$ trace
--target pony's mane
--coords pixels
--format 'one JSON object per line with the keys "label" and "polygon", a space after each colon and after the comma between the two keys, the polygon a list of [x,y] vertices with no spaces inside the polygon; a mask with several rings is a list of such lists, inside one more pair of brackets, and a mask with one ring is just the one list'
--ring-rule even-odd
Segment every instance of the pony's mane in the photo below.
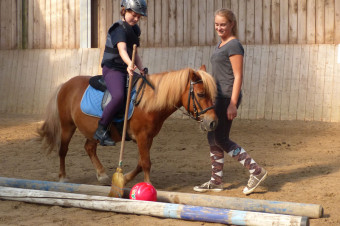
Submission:
{"label": "pony's mane", "polygon": [[[214,100],[216,96],[216,85],[214,80],[212,76],[206,72],[201,70],[196,71],[190,68],[186,68],[181,70],[175,71],[166,72],[155,74],[150,75],[148,78],[155,87],[155,90],[153,90],[148,86],[146,86],[145,91],[139,105],[146,112],[159,110],[172,107],[176,105],[180,99],[183,92],[184,92],[189,81],[191,71],[192,72],[196,72],[201,78],[203,82],[206,91],[206,95]],[[141,85],[141,81],[139,81],[137,86]]]}

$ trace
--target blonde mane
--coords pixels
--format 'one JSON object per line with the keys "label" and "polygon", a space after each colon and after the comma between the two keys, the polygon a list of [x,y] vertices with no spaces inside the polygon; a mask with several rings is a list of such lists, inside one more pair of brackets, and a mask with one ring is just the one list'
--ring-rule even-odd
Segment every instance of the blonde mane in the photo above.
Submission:
{"label": "blonde mane", "polygon": [[[206,93],[210,98],[214,100],[216,96],[216,85],[214,80],[212,76],[206,72],[201,70],[195,71],[189,68],[176,71],[166,72],[155,74],[150,75],[148,78],[155,87],[155,90],[153,90],[148,86],[146,86],[145,91],[141,100],[138,106],[147,112],[156,111],[167,108],[171,108],[176,105],[177,105],[182,95],[186,88],[189,81],[191,72],[196,72],[201,78],[203,82]],[[137,87],[139,87],[142,81],[138,81]],[[139,96],[136,98],[139,99]]]}

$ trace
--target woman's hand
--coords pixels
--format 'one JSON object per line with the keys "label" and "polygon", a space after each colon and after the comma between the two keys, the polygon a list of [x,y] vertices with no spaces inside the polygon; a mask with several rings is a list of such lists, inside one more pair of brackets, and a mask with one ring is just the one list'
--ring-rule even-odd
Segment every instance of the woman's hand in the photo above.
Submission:
{"label": "woman's hand", "polygon": [[116,44],[119,51],[119,54],[124,62],[128,65],[127,70],[129,76],[132,76],[134,71],[136,68],[136,66],[131,64],[133,63],[132,62],[128,54],[127,50],[127,46],[125,42],[120,42]]}
{"label": "woman's hand", "polygon": [[132,76],[134,71],[136,68],[136,66],[131,64],[127,67],[127,71],[130,77],[131,76]]}
{"label": "woman's hand", "polygon": [[140,74],[143,76],[146,76],[148,73],[148,68],[142,68],[144,69],[140,70]]}
{"label": "woman's hand", "polygon": [[228,120],[232,120],[237,117],[237,109],[236,105],[230,103],[227,109],[227,114]]}

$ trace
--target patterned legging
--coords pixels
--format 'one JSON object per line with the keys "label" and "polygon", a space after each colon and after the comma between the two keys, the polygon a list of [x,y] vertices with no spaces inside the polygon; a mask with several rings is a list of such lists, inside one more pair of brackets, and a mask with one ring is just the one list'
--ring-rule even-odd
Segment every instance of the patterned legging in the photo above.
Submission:
{"label": "patterned legging", "polygon": [[[210,147],[210,153],[212,168],[211,181],[216,184],[221,184],[222,182],[223,171],[224,161],[224,152],[225,152],[234,159],[241,163],[245,167],[248,169],[251,174],[257,175],[261,173],[261,168],[250,156],[244,149],[230,139],[229,136],[232,123],[232,120],[228,120],[227,115],[227,108],[230,102],[230,98],[216,98],[215,109],[218,119],[218,125],[215,131],[208,132],[208,140]],[[240,103],[240,99],[238,102]]]}

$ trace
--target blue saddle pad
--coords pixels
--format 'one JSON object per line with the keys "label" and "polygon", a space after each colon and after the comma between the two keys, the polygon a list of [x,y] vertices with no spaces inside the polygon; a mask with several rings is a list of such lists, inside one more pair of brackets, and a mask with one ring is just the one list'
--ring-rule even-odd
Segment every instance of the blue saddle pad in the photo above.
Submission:
{"label": "blue saddle pad", "polygon": [[[80,105],[80,107],[83,113],[92,116],[101,118],[103,111],[101,105],[102,100],[104,95],[104,92],[95,89],[91,86],[89,85],[87,89],[85,91],[82,98]],[[134,109],[134,105],[133,103],[136,97],[136,90],[134,87],[131,91],[131,100],[129,106],[128,115],[128,119],[130,119],[133,113]],[[120,118],[114,118],[113,121],[116,122],[121,122],[124,120],[124,116]]]}

